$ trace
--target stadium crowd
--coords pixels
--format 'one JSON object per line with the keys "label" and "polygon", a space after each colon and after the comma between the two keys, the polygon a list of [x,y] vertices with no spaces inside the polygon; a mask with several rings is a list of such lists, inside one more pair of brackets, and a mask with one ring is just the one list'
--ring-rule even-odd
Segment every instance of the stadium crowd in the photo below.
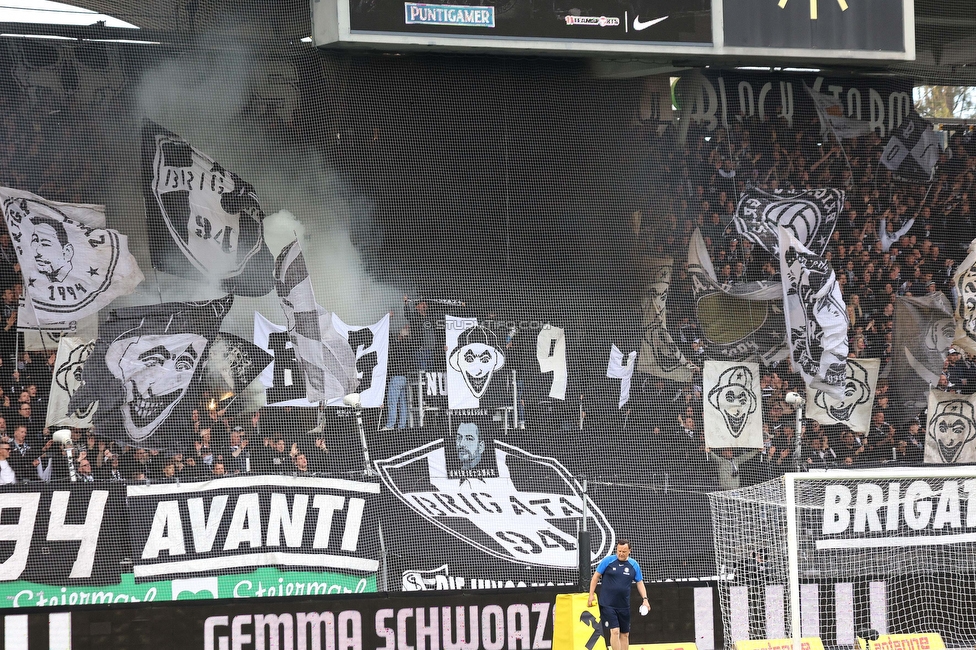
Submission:
{"label": "stadium crowd", "polygon": [[[893,298],[942,292],[952,299],[952,276],[976,233],[976,219],[970,199],[976,178],[976,139],[971,131],[952,134],[932,185],[900,182],[878,163],[885,141],[876,134],[839,142],[821,134],[816,117],[789,127],[779,118],[738,120],[730,131],[691,129],[685,145],[677,145],[674,130],[651,123],[634,125],[632,159],[622,164],[633,170],[635,254],[676,257],[668,303],[668,327],[685,356],[698,370],[709,353],[696,316],[685,256],[694,229],[701,229],[720,283],[774,278],[779,268],[773,256],[737,236],[730,224],[740,192],[750,185],[768,190],[835,187],[846,191],[846,201],[826,254],[837,274],[848,309],[851,357],[881,359],[882,377],[892,358]],[[784,399],[790,391],[805,393],[803,381],[786,360],[763,368],[761,380],[765,447],[757,452],[706,449],[702,432],[702,390],[700,374],[688,385],[636,373],[629,403],[617,409],[618,384],[604,377],[606,349],[584,351],[598,362],[587,367],[588,376],[555,416],[530,387],[520,384],[519,409],[512,428],[604,431],[611,440],[622,429],[635,438],[619,443],[631,451],[630,467],[614,462],[613,472],[667,471],[714,489],[736,487],[800,468],[865,467],[883,464],[919,464],[923,461],[925,413],[902,414],[890,403],[888,379],[879,379],[870,429],[866,434],[805,420],[797,432],[794,407]],[[334,426],[322,428],[288,408],[264,408],[256,412],[229,414],[205,391],[189,416],[187,442],[182,449],[158,450],[122,445],[94,430],[73,430],[69,446],[55,441],[44,420],[57,350],[27,351],[16,321],[23,283],[9,235],[0,230],[0,401],[0,482],[54,480],[186,481],[249,473],[336,473],[345,465],[336,458],[350,456]],[[43,161],[45,129],[22,128],[23,116],[0,95],[6,138],[0,152],[0,184],[30,190],[51,199],[93,202],[79,180],[97,172],[81,153]],[[425,325],[425,300],[405,302],[405,325],[392,334],[388,409],[374,421],[377,429],[404,429],[417,398],[406,399],[420,372],[443,364],[442,345]],[[951,349],[939,384],[944,390],[976,393],[976,361]],[[508,329],[497,334],[511,354],[510,368],[534,361],[534,340]]]}

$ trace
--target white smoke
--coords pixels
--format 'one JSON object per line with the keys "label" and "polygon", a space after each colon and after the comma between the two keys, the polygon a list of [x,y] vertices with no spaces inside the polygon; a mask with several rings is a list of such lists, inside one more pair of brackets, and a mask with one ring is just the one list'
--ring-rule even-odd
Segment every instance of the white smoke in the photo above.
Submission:
{"label": "white smoke", "polygon": [[[353,226],[372,222],[372,207],[367,197],[356,194],[317,152],[308,149],[287,150],[264,135],[257,118],[241,117],[254,102],[256,86],[267,95],[267,70],[275,70],[277,79],[286,60],[269,60],[244,50],[231,48],[172,58],[145,72],[136,93],[142,114],[188,140],[191,144],[252,184],[266,213],[265,235],[273,255],[296,237],[301,241],[318,302],[327,310],[336,312],[345,322],[361,325],[372,323],[399,305],[403,291],[376,280],[368,273],[360,253],[349,236]],[[147,281],[130,303],[214,298],[223,295],[219,287],[147,271]],[[285,323],[275,292],[260,298],[238,297],[222,328],[250,340],[253,333],[253,312],[258,311],[274,322]],[[296,85],[280,84],[276,89],[283,95],[299,92]]]}

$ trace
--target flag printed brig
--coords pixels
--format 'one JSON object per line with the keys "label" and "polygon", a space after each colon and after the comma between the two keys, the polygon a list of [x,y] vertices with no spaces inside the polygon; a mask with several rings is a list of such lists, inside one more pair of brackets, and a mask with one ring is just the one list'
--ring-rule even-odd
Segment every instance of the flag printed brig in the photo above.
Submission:
{"label": "flag printed brig", "polygon": [[20,265],[24,283],[25,304],[29,302],[29,309],[25,311],[25,326],[63,331],[69,329],[71,323],[96,314],[117,298],[131,293],[145,279],[135,259],[129,252],[126,235],[104,227],[104,207],[50,201],[29,192],[0,187],[0,199],[4,220]]}
{"label": "flag printed brig", "polygon": [[316,303],[311,280],[300,245],[297,240],[287,245],[280,253],[275,263],[275,287],[286,319],[289,335],[293,343],[296,356],[303,371],[308,401],[324,404],[354,392],[358,385],[355,356],[348,343],[334,328],[331,315]]}
{"label": "flag printed brig", "polygon": [[895,128],[881,156],[881,163],[895,175],[906,180],[923,183],[929,182],[933,179],[936,166],[941,154],[940,142],[930,123],[913,111],[904,120],[901,125]]}
{"label": "flag printed brig", "polygon": [[819,255],[825,250],[844,205],[845,191],[832,188],[809,190],[779,190],[769,192],[756,188],[749,188],[740,195],[733,219],[737,232],[743,237],[755,243],[774,255],[778,252],[778,226],[787,229],[806,248]]}
{"label": "flag printed brig", "polygon": [[848,321],[845,303],[834,272],[827,260],[804,247],[789,230],[781,227],[779,231],[779,252],[785,314],[791,357],[794,367],[801,375],[808,386],[837,399],[843,398],[848,350]]}
{"label": "flag printed brig", "polygon": [[638,268],[639,280],[642,286],[641,303],[641,317],[642,333],[638,359],[638,370],[663,378],[683,382],[692,381],[692,370],[667,328],[667,303],[673,267],[673,257],[658,258],[645,257],[640,260]]}
{"label": "flag printed brig", "polygon": [[843,397],[839,399],[832,397],[823,391],[807,387],[807,417],[826,425],[842,424],[855,432],[865,433],[869,431],[880,364],[880,359],[848,359]]}
{"label": "flag printed brig", "polygon": [[351,326],[342,321],[334,312],[332,318],[333,327],[355,353],[357,374],[359,381],[358,391],[362,408],[378,408],[384,405],[386,391],[390,327],[390,314],[386,315],[374,324],[365,326]]}
{"label": "flag printed brig", "polygon": [[780,282],[750,282],[722,285],[718,282],[702,234],[696,229],[692,234],[688,254],[688,271],[691,281],[697,316],[710,358],[732,361],[761,361],[767,365],[784,359],[788,354],[786,343],[786,328],[782,305],[782,287]]}
{"label": "flag printed brig", "polygon": [[187,429],[190,400],[183,399],[199,385],[198,371],[204,367],[210,345],[216,337],[223,320],[233,304],[233,296],[201,302],[178,302],[118,309],[111,312],[82,371],[82,386],[71,396],[69,411],[82,410],[98,404],[92,420],[99,433],[120,443],[149,448],[166,449],[184,445],[193,429]]}
{"label": "flag printed brig", "polygon": [[143,125],[142,161],[148,237],[154,268],[182,277],[218,284],[224,292],[246,296],[263,296],[273,289],[273,258],[264,241],[263,222],[265,216],[251,184],[194,147],[179,136],[146,119]]}
{"label": "flag printed brig", "polygon": [[924,462],[928,464],[966,464],[976,462],[976,395],[964,395],[931,389],[928,400]]}
{"label": "flag printed brig", "polygon": [[759,363],[706,360],[703,367],[703,428],[706,446],[713,448],[762,448],[763,444],[760,374]]}

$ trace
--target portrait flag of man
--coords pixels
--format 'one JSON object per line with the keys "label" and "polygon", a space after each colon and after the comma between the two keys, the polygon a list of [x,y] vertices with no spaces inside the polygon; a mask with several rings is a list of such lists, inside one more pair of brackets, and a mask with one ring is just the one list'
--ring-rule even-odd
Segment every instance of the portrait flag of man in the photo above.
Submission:
{"label": "portrait flag of man", "polygon": [[706,446],[714,448],[740,447],[745,448],[761,448],[763,443],[760,374],[758,363],[706,360],[703,366],[703,427]]}
{"label": "portrait flag of man", "polygon": [[740,235],[762,247],[772,254],[776,254],[778,249],[777,227],[785,228],[806,248],[819,255],[823,254],[844,205],[845,191],[831,188],[798,191],[788,190],[777,190],[771,193],[757,188],[750,188],[741,193],[732,222]]}
{"label": "portrait flag of man", "polygon": [[308,401],[326,404],[331,400],[340,399],[355,391],[359,383],[357,376],[355,355],[348,343],[334,328],[331,315],[316,303],[311,280],[300,244],[295,240],[286,246],[279,254],[275,264],[275,286],[286,320],[289,336],[292,342],[295,355],[303,371]]}
{"label": "portrait flag of man", "polygon": [[126,236],[105,227],[104,210],[101,206],[61,203],[47,200],[30,192],[0,187],[0,198],[4,219],[20,264],[25,296],[30,305],[29,316],[38,329],[68,330],[71,323],[97,313],[118,297],[131,293],[144,278],[135,259],[130,253]]}
{"label": "portrait flag of man", "polygon": [[187,428],[191,399],[185,399],[197,385],[197,370],[203,367],[211,344],[216,337],[223,320],[233,304],[233,295],[219,299],[200,302],[178,302],[118,309],[111,312],[82,371],[82,384],[71,397],[68,410],[75,411],[98,404],[92,420],[99,433],[121,443],[147,448],[172,448],[188,441],[181,439],[193,431]]}
{"label": "portrait flag of man", "polygon": [[925,464],[966,464],[976,462],[976,396],[945,392],[933,389],[929,392],[924,460]]}
{"label": "portrait flag of man", "polygon": [[59,339],[46,415],[45,425],[50,428],[57,427],[67,427],[90,428],[92,424],[92,416],[98,402],[91,403],[78,410],[71,410],[69,406],[70,398],[82,384],[83,367],[94,347],[95,341],[85,341],[79,338],[64,336]]}
{"label": "portrait flag of man", "polygon": [[813,253],[794,237],[792,231],[779,227],[779,256],[783,290],[784,310],[792,362],[808,386],[837,399],[843,399],[846,377],[846,361],[848,353],[848,320],[845,303],[834,272],[827,260]]}
{"label": "portrait flag of man", "polygon": [[142,164],[148,238],[154,268],[182,277],[214,283],[222,291],[243,296],[263,296],[273,289],[273,258],[264,240],[263,221],[265,216],[252,185],[191,145],[181,137],[146,119],[143,124]]}
{"label": "portrait flag of man", "polygon": [[880,365],[880,359],[848,359],[843,398],[839,399],[832,397],[823,391],[807,387],[807,416],[825,425],[843,424],[854,432],[868,433],[871,423],[871,417]]}

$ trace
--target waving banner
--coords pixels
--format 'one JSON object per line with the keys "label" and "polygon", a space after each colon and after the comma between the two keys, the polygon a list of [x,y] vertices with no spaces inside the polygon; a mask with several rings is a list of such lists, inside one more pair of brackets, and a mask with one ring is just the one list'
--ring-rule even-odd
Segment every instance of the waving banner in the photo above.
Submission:
{"label": "waving banner", "polygon": [[94,341],[86,341],[72,337],[62,337],[59,341],[45,423],[49,428],[64,426],[83,428],[92,427],[92,416],[97,406],[97,402],[91,403],[79,410],[70,410],[69,405],[70,399],[82,384],[83,368],[95,345]]}
{"label": "waving banner", "polygon": [[386,395],[387,369],[388,365],[390,317],[388,314],[374,324],[365,326],[350,326],[343,322],[337,315],[332,313],[332,321],[334,328],[348,343],[355,355],[361,405],[366,408],[378,408],[383,405]]}
{"label": "waving banner", "polygon": [[761,448],[763,444],[760,371],[758,363],[715,361],[708,359],[703,366],[703,427],[706,446],[716,448],[742,447],[747,448]]}
{"label": "waving banner", "polygon": [[82,385],[71,398],[68,409],[74,411],[87,409],[98,403],[93,420],[100,435],[109,437],[123,444],[164,449],[179,447],[193,430],[186,427],[187,419],[172,416],[181,411],[180,406],[189,391],[225,316],[233,304],[233,296],[202,302],[181,302],[119,309],[112,312],[82,371]]}
{"label": "waving banner", "polygon": [[3,216],[19,261],[24,282],[24,293],[31,307],[24,316],[36,323],[36,329],[53,328],[62,331],[71,329],[70,323],[95,314],[118,297],[131,293],[144,278],[135,259],[129,252],[126,235],[104,227],[104,210],[101,206],[61,203],[44,199],[28,192],[0,187]]}
{"label": "waving banner", "polygon": [[259,296],[267,294],[273,287],[273,259],[264,241],[263,228],[264,213],[250,184],[189,144],[179,136],[146,119],[143,126],[143,173],[147,226],[154,268],[183,277],[219,283],[221,290],[238,295]]}
{"label": "waving banner", "polygon": [[718,281],[701,232],[696,229],[691,238],[688,255],[688,272],[691,279],[697,316],[710,356],[717,359],[733,361],[760,360],[767,365],[783,359],[788,355],[786,344],[786,328],[782,305],[782,288],[779,282],[749,282],[722,286]]}
{"label": "waving banner", "polygon": [[311,281],[300,245],[297,240],[287,245],[279,254],[275,264],[276,289],[286,319],[289,336],[294,346],[295,354],[303,372],[308,401],[324,404],[354,392],[358,384],[355,355],[345,339],[334,328],[331,315],[316,303]]}
{"label": "waving banner", "polygon": [[739,234],[775,255],[778,250],[777,228],[784,228],[806,248],[819,255],[823,254],[844,204],[845,191],[836,189],[825,189],[794,191],[790,190],[777,190],[772,193],[756,188],[749,188],[741,194],[733,220]]}
{"label": "waving banner", "polygon": [[928,464],[964,464],[976,462],[976,395],[962,395],[955,393],[948,393],[933,389],[929,392],[924,460]]}
{"label": "waving banner", "polygon": [[904,412],[904,416],[913,417],[927,404],[929,388],[937,386],[955,331],[952,306],[943,293],[938,292],[921,297],[899,296],[894,301],[892,353],[889,388],[891,395],[891,406]]}
{"label": "waving banner", "polygon": [[833,270],[827,260],[811,252],[785,228],[779,228],[779,253],[786,321],[793,364],[803,377],[808,387],[819,390],[836,399],[843,399],[848,349],[848,318],[842,294]]}
{"label": "waving banner", "polygon": [[639,370],[663,378],[681,382],[692,381],[692,370],[667,328],[667,300],[670,288],[673,266],[673,258],[655,258],[645,257],[640,260],[638,268],[638,276],[643,288],[641,296],[641,315],[642,333],[638,361]]}
{"label": "waving banner", "polygon": [[807,387],[807,417],[826,425],[841,424],[855,432],[868,433],[871,423],[871,417],[880,365],[880,359],[848,359],[843,397],[839,400],[822,391]]}
{"label": "waving banner", "polygon": [[957,269],[953,277],[954,285],[957,292],[955,314],[955,336],[952,344],[970,355],[976,354],[976,240],[970,243],[967,256]]}

